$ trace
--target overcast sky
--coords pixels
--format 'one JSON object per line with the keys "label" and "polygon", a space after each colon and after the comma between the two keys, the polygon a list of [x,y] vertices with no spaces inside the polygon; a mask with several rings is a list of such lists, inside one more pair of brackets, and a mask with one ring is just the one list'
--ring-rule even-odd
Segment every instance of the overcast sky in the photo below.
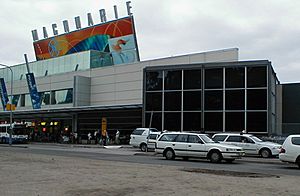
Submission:
{"label": "overcast sky", "polygon": [[[300,0],[294,0],[131,0],[132,12],[134,16],[140,55],[142,60],[222,49],[239,47],[239,60],[270,60],[281,83],[300,82]],[[0,38],[0,63],[10,65],[24,63],[24,52],[28,55],[29,61],[35,60],[31,30],[37,29],[39,33],[39,38],[42,38],[42,27],[46,26],[49,36],[53,36],[50,24],[57,23],[59,33],[63,33],[62,21],[66,19],[69,21],[70,30],[75,30],[74,17],[80,15],[83,27],[87,26],[86,14],[91,12],[95,24],[100,23],[99,10],[105,8],[108,20],[114,20],[113,6],[118,5],[119,17],[127,16],[126,0],[1,0],[0,15]]]}

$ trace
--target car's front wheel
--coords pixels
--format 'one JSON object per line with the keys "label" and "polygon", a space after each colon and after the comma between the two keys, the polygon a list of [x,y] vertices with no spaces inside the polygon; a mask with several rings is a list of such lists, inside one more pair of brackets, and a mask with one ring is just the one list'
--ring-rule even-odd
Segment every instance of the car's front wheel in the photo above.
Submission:
{"label": "car's front wheel", "polygon": [[168,149],[164,151],[166,152],[164,154],[167,160],[173,160],[175,158],[175,154],[173,150],[172,149]]}
{"label": "car's front wheel", "polygon": [[210,161],[213,163],[217,163],[221,162],[222,158],[222,157],[221,153],[217,151],[214,151],[210,153]]}
{"label": "car's front wheel", "polygon": [[271,157],[272,154],[270,150],[265,148],[261,150],[260,154],[263,158],[267,158]]}
{"label": "car's front wheel", "polygon": [[141,144],[140,148],[142,152],[146,152],[147,150],[147,145],[143,143],[144,144]]}

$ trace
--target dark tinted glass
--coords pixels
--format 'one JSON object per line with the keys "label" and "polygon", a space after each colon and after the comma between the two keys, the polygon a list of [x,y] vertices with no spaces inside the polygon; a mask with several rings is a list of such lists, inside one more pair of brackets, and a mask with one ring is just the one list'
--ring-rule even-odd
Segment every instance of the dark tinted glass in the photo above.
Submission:
{"label": "dark tinted glass", "polygon": [[245,86],[245,76],[244,78],[245,73],[244,68],[226,68],[225,71],[225,87],[228,88],[244,88]]}
{"label": "dark tinted glass", "polygon": [[145,126],[148,127],[152,127],[157,129],[158,130],[162,130],[162,113],[160,112],[153,112],[152,115],[152,120],[151,117],[151,113],[149,112],[146,113]]}
{"label": "dark tinted glass", "polygon": [[245,129],[244,126],[245,113],[243,112],[226,112],[225,115],[225,128],[226,132],[240,132]]}
{"label": "dark tinted glass", "polygon": [[247,131],[250,132],[267,132],[267,112],[247,112]]}
{"label": "dark tinted glass", "polygon": [[228,135],[217,135],[212,139],[215,141],[224,141],[227,136]]}
{"label": "dark tinted glass", "polygon": [[151,72],[147,72],[146,75],[146,90],[150,91],[153,90],[162,90],[162,71],[155,71]]}
{"label": "dark tinted glass", "polygon": [[243,90],[226,90],[225,93],[225,106],[226,110],[244,110],[245,108],[245,91]]}
{"label": "dark tinted glass", "polygon": [[223,69],[221,68],[217,69],[205,69],[205,87],[206,89],[210,89],[223,88]]}
{"label": "dark tinted glass", "polygon": [[184,112],[183,115],[183,130],[186,131],[201,131],[201,113],[199,112]]}
{"label": "dark tinted glass", "polygon": [[223,91],[205,91],[205,110],[223,110]]}
{"label": "dark tinted glass", "polygon": [[201,91],[184,91],[183,94],[183,110],[201,110]]}
{"label": "dark tinted glass", "polygon": [[156,139],[158,135],[159,134],[150,134],[149,137],[149,139],[157,140]]}
{"label": "dark tinted glass", "polygon": [[300,137],[294,137],[291,139],[292,143],[292,144],[296,145],[300,145]]}
{"label": "dark tinted glass", "polygon": [[162,94],[161,92],[149,93],[150,92],[146,93],[146,111],[162,111]]}
{"label": "dark tinted glass", "polygon": [[184,134],[180,134],[176,137],[175,141],[177,142],[181,142],[186,143],[188,139],[188,135]]}
{"label": "dark tinted glass", "polygon": [[227,140],[225,141],[230,142],[242,142],[242,140],[241,136],[229,136]]}
{"label": "dark tinted glass", "polygon": [[250,87],[266,87],[267,85],[267,67],[265,66],[261,67],[248,67],[247,70],[247,86]]}
{"label": "dark tinted glass", "polygon": [[260,89],[256,90],[247,90],[247,109],[250,110],[266,110],[267,108],[267,90],[265,89]]}
{"label": "dark tinted glass", "polygon": [[201,89],[201,70],[184,70],[184,89]]}
{"label": "dark tinted glass", "polygon": [[199,143],[203,144],[203,142],[198,136],[194,135],[189,135],[188,139],[188,143]]}
{"label": "dark tinted glass", "polygon": [[180,131],[181,129],[181,113],[179,112],[173,113],[169,112],[165,112],[164,117],[164,129],[170,131]]}
{"label": "dark tinted glass", "polygon": [[142,133],[146,130],[140,129],[135,129],[132,134],[135,135],[142,135]]}
{"label": "dark tinted glass", "polygon": [[183,93],[179,92],[165,92],[164,95],[164,110],[167,111],[181,111],[181,94]]}
{"label": "dark tinted glass", "polygon": [[220,112],[206,112],[204,118],[204,129],[207,131],[221,132],[223,129],[223,114]]}
{"label": "dark tinted glass", "polygon": [[179,90],[181,89],[182,79],[182,71],[180,70],[176,71],[165,71],[165,80],[164,78],[165,84],[164,84],[165,86],[165,90]]}
{"label": "dark tinted glass", "polygon": [[166,141],[173,142],[178,135],[179,134],[165,134],[158,140],[161,141]]}

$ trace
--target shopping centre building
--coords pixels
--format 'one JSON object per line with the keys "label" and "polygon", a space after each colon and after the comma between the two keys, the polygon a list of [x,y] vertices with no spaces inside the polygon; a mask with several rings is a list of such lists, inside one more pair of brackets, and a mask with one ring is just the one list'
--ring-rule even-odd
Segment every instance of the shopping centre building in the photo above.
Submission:
{"label": "shopping centre building", "polygon": [[[140,61],[132,16],[104,23],[61,35],[34,41],[36,61],[12,66],[13,76],[13,83],[11,83],[11,71],[7,68],[0,69],[1,87],[1,99],[3,107],[0,116],[1,123],[9,122],[10,112],[7,106],[11,101],[15,108],[13,115],[14,122],[26,123],[32,130],[40,136],[39,140],[48,141],[56,141],[58,135],[76,133],[80,136],[86,135],[105,128],[113,136],[118,129],[125,139],[136,127],[154,127],[159,130],[180,131],[194,131],[211,133],[224,132],[240,132],[244,129],[248,132],[263,135],[283,135],[295,132],[300,134],[300,121],[294,116],[300,113],[294,105],[299,101],[300,95],[294,92],[300,89],[299,84],[281,85],[269,60],[242,61],[238,59],[238,49],[236,48],[205,52],[144,61]],[[75,33],[80,39],[75,44],[73,39]],[[10,93],[12,88],[13,95],[12,101]]]}

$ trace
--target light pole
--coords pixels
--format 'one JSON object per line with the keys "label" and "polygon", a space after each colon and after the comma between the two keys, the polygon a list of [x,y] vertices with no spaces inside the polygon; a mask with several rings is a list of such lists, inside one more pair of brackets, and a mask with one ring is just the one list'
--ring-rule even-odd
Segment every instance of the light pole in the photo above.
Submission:
{"label": "light pole", "polygon": [[12,143],[12,139],[13,123],[13,113],[12,109],[13,93],[13,71],[10,66],[2,64],[0,64],[0,66],[3,66],[9,69],[11,73],[11,86],[10,91],[11,91],[10,95],[11,93],[10,97],[11,95],[10,102],[10,123],[9,138],[9,144],[11,147]]}

